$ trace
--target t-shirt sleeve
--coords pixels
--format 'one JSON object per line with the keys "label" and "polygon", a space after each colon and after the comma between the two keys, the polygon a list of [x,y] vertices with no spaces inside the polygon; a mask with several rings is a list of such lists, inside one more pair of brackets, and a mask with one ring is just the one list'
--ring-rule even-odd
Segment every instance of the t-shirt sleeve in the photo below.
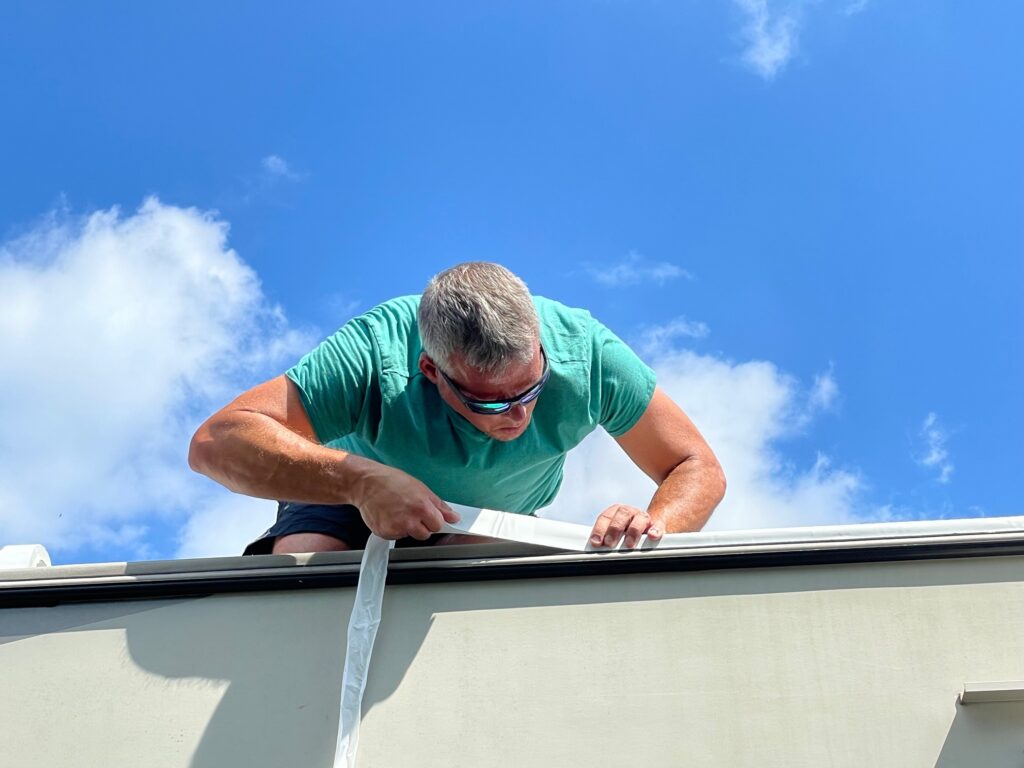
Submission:
{"label": "t-shirt sleeve", "polygon": [[642,361],[636,353],[604,325],[594,319],[593,324],[594,355],[592,365],[592,394],[597,395],[596,404],[599,408],[598,421],[612,437],[619,437],[633,427],[647,409],[655,390],[656,378],[654,371]]}
{"label": "t-shirt sleeve", "polygon": [[375,350],[371,333],[364,323],[356,319],[349,322],[303,357],[297,364],[286,372],[286,376],[298,386],[303,405],[320,442],[325,444],[353,432],[374,398],[375,383]]}

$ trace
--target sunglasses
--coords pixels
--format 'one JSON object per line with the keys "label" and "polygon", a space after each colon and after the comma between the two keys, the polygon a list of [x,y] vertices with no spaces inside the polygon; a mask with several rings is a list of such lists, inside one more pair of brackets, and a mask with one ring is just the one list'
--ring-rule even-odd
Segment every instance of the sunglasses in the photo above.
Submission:
{"label": "sunglasses", "polygon": [[548,362],[542,346],[541,351],[544,362],[544,366],[542,375],[538,382],[522,393],[505,400],[474,400],[465,396],[460,386],[438,367],[439,372],[462,403],[472,412],[483,415],[496,415],[506,413],[515,405],[526,405],[536,399],[541,393],[548,380],[550,373]]}

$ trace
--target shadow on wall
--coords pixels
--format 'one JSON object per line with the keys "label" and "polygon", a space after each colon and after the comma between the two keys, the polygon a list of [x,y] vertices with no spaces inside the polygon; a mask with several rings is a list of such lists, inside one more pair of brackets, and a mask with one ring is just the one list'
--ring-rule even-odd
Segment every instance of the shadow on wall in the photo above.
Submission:
{"label": "shadow on wall", "polygon": [[958,704],[955,716],[939,756],[934,768],[963,768],[970,765],[979,768],[1024,768],[1024,702],[1001,702],[995,703]]}
{"label": "shadow on wall", "polygon": [[[15,718],[15,740],[46,739],[47,763],[56,766],[79,766],[83,755],[105,754],[104,766],[153,765],[200,768],[277,768],[294,765],[312,768],[329,768],[333,765],[346,630],[354,589],[326,589],[79,604],[0,610],[0,649],[9,654],[0,658],[0,680],[5,663],[14,658],[35,666],[15,682],[15,696],[0,682],[0,732],[7,731],[7,708],[22,697],[35,715]],[[110,672],[101,689],[87,670],[98,667]],[[75,729],[52,729],[53,718],[72,718]],[[84,691],[96,694],[92,700],[74,699]],[[87,743],[76,745],[71,730]],[[35,655],[15,651],[36,647]],[[202,710],[182,711],[186,706],[200,706]],[[137,669],[158,677],[139,676]],[[417,650],[409,645],[410,660]]]}
{"label": "shadow on wall", "polygon": [[168,678],[229,681],[229,685],[206,726],[190,763],[191,768],[221,768],[235,765],[250,768],[278,768],[285,765],[331,768],[333,761],[339,709],[339,693],[348,617],[352,606],[352,590],[318,590],[314,592],[216,596],[190,601],[154,614],[145,614],[127,623],[127,645],[134,663]]}

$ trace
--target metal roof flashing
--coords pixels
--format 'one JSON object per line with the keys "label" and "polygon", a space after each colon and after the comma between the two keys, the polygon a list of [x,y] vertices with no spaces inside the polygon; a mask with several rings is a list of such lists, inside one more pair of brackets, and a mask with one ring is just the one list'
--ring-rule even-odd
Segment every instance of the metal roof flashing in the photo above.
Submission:
{"label": "metal roof flashing", "polygon": [[[646,545],[636,550],[573,552],[514,542],[393,550],[388,573],[389,583],[418,583],[618,574],[853,563],[1024,554],[1024,516],[1013,517],[883,523],[738,531],[712,531],[668,535],[656,546]],[[68,565],[0,571],[0,607],[18,605],[50,605],[63,602],[193,596],[229,592],[354,586],[358,579],[361,551]]]}

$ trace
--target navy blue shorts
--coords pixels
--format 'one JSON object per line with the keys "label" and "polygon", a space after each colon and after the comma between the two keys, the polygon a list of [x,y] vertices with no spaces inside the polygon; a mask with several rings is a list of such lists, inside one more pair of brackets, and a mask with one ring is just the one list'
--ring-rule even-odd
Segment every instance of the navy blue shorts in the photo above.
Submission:
{"label": "navy blue shorts", "polygon": [[[328,535],[344,541],[353,550],[364,549],[370,533],[357,508],[352,505],[305,504],[281,501],[278,508],[277,522],[244,549],[243,555],[271,554],[275,540],[279,537],[296,533],[318,533]],[[422,541],[411,538],[398,539],[396,547],[427,546],[432,545],[442,538],[445,534],[434,534],[428,540]]]}

